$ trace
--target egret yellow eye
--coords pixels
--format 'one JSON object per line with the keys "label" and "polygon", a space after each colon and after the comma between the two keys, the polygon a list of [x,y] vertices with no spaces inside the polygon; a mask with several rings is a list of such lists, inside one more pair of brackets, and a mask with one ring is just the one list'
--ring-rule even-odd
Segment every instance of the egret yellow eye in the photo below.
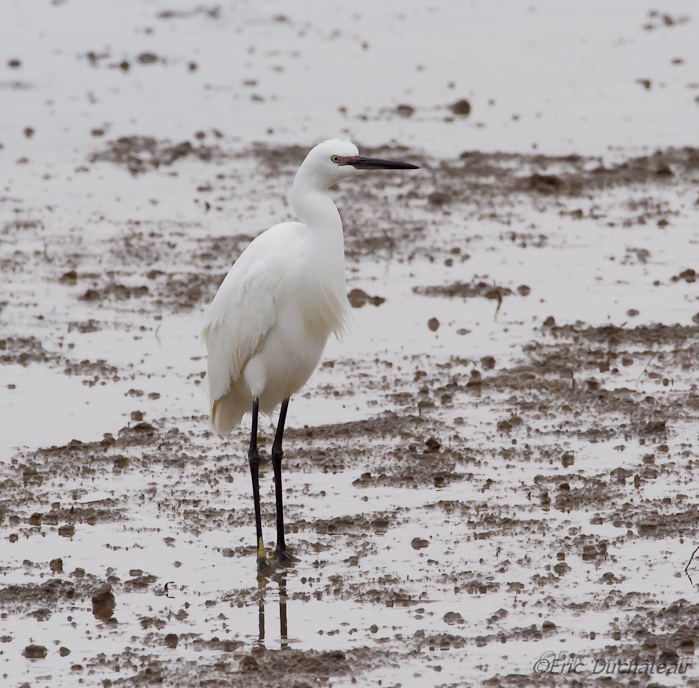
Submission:
{"label": "egret yellow eye", "polygon": [[334,163],[339,163],[340,161],[340,157],[336,155],[334,155],[331,157],[331,161]]}

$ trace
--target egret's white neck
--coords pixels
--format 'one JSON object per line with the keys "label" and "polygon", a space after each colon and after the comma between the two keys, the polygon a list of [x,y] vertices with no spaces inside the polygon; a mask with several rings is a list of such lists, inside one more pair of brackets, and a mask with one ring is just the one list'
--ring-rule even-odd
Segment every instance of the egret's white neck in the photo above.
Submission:
{"label": "egret's white neck", "polygon": [[303,174],[302,168],[295,178],[290,195],[290,201],[293,209],[300,219],[311,231],[315,240],[327,245],[333,245],[341,250],[344,258],[343,232],[342,223],[338,210],[323,184],[319,183],[312,175]]}
{"label": "egret's white neck", "polygon": [[346,301],[345,292],[345,268],[343,226],[337,207],[322,184],[313,184],[316,180],[310,175],[303,175],[301,169],[295,179],[290,196],[291,207],[308,229],[305,241],[304,260],[307,261],[309,275],[322,275],[322,282],[335,294],[334,298]]}

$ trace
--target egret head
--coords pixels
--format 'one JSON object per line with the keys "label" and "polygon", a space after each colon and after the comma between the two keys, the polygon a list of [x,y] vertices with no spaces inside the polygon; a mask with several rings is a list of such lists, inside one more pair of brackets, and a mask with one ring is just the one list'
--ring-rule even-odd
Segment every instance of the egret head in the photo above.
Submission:
{"label": "egret head", "polygon": [[302,176],[309,183],[319,190],[324,191],[341,180],[356,175],[360,170],[379,169],[417,169],[418,166],[406,163],[362,157],[357,148],[350,140],[332,139],[317,145],[308,153],[297,174],[297,179]]}

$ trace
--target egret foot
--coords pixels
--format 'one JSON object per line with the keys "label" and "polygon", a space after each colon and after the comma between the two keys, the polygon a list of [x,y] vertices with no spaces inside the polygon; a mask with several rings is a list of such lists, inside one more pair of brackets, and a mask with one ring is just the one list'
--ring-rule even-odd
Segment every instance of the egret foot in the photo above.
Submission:
{"label": "egret foot", "polygon": [[299,562],[300,560],[294,556],[285,549],[276,549],[274,555],[275,560],[278,566],[291,567],[295,564]]}

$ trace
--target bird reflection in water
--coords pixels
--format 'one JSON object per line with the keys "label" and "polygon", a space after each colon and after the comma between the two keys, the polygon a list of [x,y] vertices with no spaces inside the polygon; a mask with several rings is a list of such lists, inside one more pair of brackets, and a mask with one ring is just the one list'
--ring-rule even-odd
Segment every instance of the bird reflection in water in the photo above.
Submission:
{"label": "bird reflection in water", "polygon": [[279,609],[280,631],[280,646],[282,650],[288,648],[287,598],[286,573],[279,573],[272,577],[271,579],[263,576],[258,576],[258,640],[253,649],[253,654],[261,654],[266,651],[265,640],[265,600],[267,592],[267,586],[270,580],[276,581],[279,586]]}

